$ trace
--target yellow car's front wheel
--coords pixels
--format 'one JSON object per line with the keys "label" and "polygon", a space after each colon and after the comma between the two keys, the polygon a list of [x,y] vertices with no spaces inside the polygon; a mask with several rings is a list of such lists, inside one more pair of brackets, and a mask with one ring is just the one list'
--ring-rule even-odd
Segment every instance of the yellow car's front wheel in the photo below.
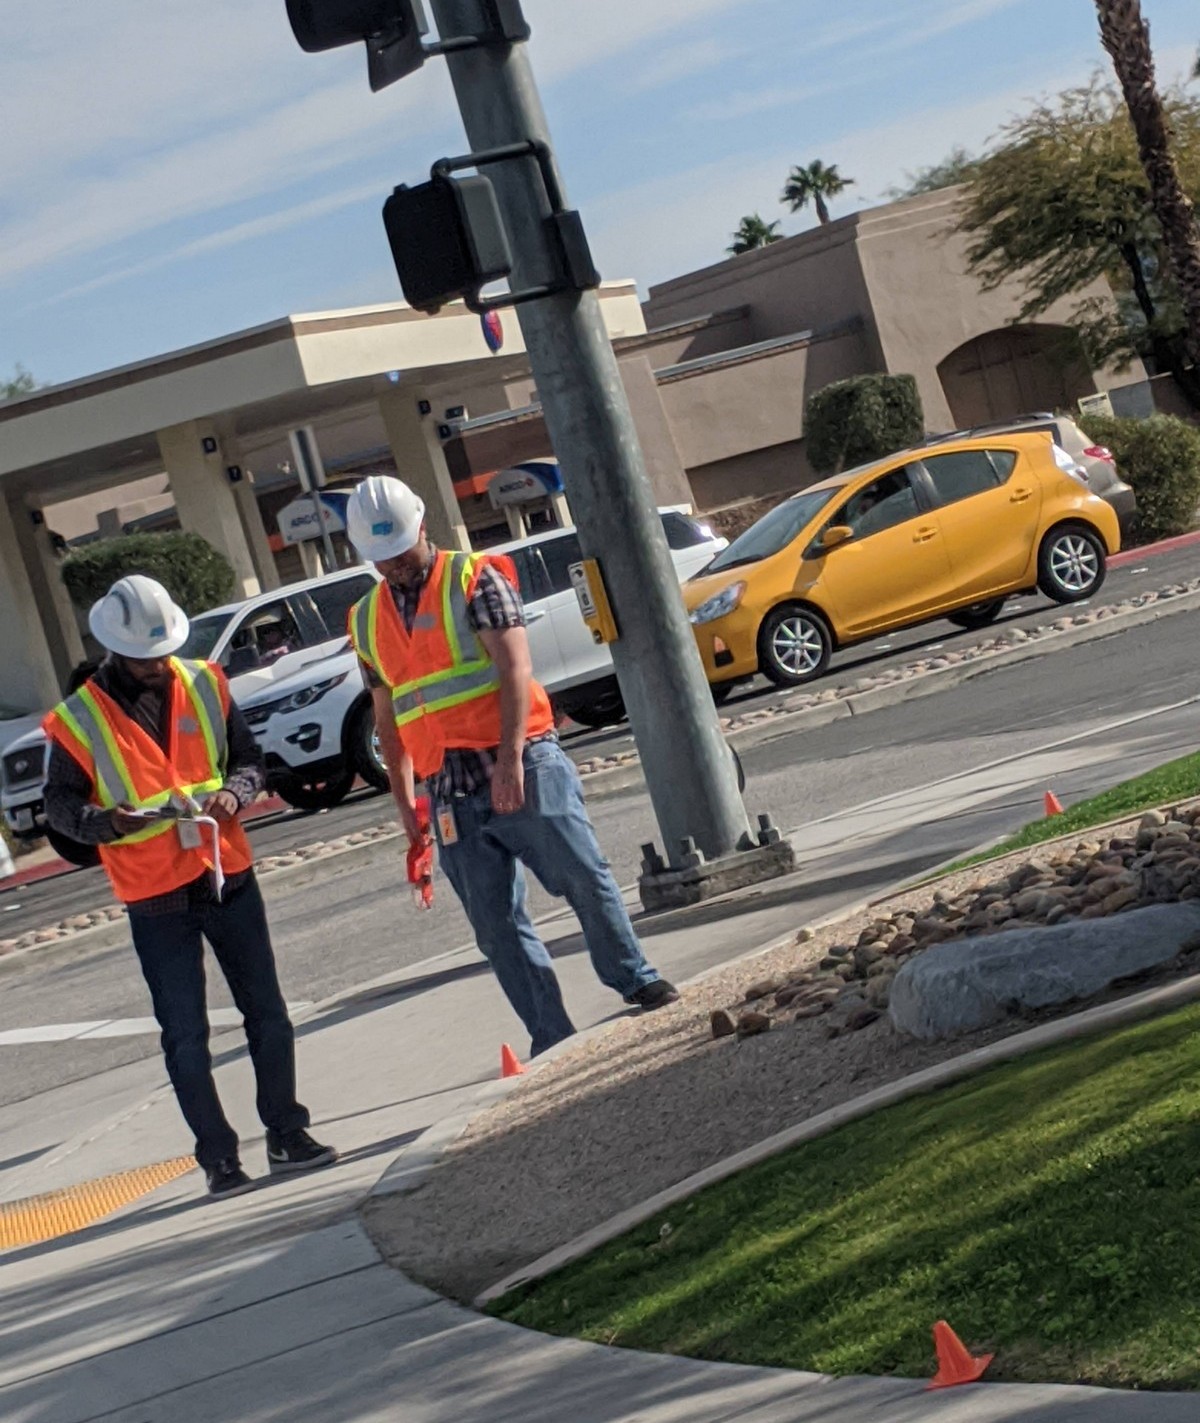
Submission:
{"label": "yellow car's front wheel", "polygon": [[763,622],[759,632],[758,643],[760,667],[764,675],[780,686],[797,686],[815,680],[826,671],[832,651],[832,636],[826,620],[813,608],[800,604],[786,604],[774,609]]}

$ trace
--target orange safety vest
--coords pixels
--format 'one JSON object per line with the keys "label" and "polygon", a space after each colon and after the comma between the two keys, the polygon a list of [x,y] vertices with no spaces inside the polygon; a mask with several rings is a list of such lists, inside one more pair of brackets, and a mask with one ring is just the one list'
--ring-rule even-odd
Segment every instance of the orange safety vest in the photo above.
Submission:
{"label": "orange safety vest", "polygon": [[[225,675],[216,665],[172,658],[168,747],[166,751],[91,679],[46,716],[42,726],[49,739],[71,755],[93,782],[92,803],[108,810],[123,803],[150,810],[168,804],[173,798],[212,794],[224,784],[227,755],[226,726],[231,697]],[[175,822],[159,821],[98,849],[118,900],[131,903],[171,892],[193,881],[213,866],[210,831],[206,830],[200,848],[183,848]],[[222,872],[227,876],[244,871],[252,865],[252,852],[242,826],[235,819],[219,826]]]}
{"label": "orange safety vest", "polygon": [[[500,743],[500,676],[470,622],[469,605],[483,568],[493,566],[517,588],[515,566],[506,556],[439,551],[420,595],[410,634],[388,586],[382,582],[350,610],[349,631],[358,654],[390,691],[397,729],[420,780],[438,773],[448,749],[492,749]],[[528,740],[554,730],[554,718],[545,689],[533,680],[525,733]]]}

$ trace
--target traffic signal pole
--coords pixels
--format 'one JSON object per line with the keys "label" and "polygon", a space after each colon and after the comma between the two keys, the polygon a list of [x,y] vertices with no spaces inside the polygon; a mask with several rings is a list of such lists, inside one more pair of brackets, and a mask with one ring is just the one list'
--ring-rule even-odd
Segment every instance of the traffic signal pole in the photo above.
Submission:
{"label": "traffic signal pole", "polygon": [[[516,308],[541,404],[585,557],[598,559],[620,634],[610,648],[670,867],[683,868],[694,844],[708,860],[744,853],[759,845],[759,835],[752,835],[730,754],[685,610],[616,359],[595,290],[559,292]],[[460,50],[446,57],[471,149],[482,150],[533,140],[550,148],[550,136],[525,44]],[[513,251],[512,288],[537,286],[554,279],[555,263],[546,232],[551,210],[537,164],[532,160],[495,165],[489,169]],[[479,0],[431,0],[440,34],[477,34],[485,23]]]}
{"label": "traffic signal pole", "polygon": [[[428,45],[422,0],[286,0],[289,21],[299,45],[313,54],[365,39],[371,88],[387,87],[438,54],[446,59],[472,153],[435,163],[428,185],[396,188],[383,211],[403,290],[417,309],[434,310],[459,296],[476,312],[498,305],[515,307],[585,559],[598,566],[614,621],[613,659],[666,854],[644,844],[641,896],[648,909],[695,902],[727,889],[784,873],[795,864],[791,848],[763,815],[752,833],[739,791],[738,768],[724,737],[689,622],[596,289],[598,283],[578,214],[568,208],[524,42],[530,34],[518,0],[430,0],[440,38]],[[485,299],[481,290],[502,275],[509,280],[509,293]],[[475,167],[479,177],[452,181],[450,174]]]}

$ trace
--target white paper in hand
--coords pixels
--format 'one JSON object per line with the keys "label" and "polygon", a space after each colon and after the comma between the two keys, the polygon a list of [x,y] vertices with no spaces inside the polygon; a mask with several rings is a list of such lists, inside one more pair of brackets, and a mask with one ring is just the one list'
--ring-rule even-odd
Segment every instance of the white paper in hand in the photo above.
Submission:
{"label": "white paper in hand", "polygon": [[221,860],[220,829],[216,820],[207,816],[197,816],[192,823],[198,826],[205,827],[211,831],[212,841],[213,865],[212,870],[215,895],[219,903],[222,899],[225,881]]}

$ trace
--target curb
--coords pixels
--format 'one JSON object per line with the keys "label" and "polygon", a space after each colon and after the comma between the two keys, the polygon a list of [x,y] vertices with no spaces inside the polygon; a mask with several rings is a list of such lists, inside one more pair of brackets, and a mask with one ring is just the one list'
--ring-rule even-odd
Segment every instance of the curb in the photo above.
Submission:
{"label": "curb", "polygon": [[1108,568],[1119,568],[1137,562],[1143,558],[1152,558],[1200,543],[1200,530],[1194,530],[1184,534],[1170,537],[1151,544],[1124,549],[1106,560]]}
{"label": "curb", "polygon": [[[1115,1028],[1200,1000],[1200,973],[1179,981],[1086,1009],[955,1057],[878,1088],[773,1135],[690,1176],[622,1212],[489,1286],[471,1302],[477,1310],[524,1284],[535,1282],[629,1231],[665,1209],[746,1168],[881,1109],[949,1085],[980,1072],[1050,1046]],[[1095,836],[1148,812],[1195,805],[1200,797],[1168,802],[1018,849],[986,862],[989,869],[1057,844]],[[945,861],[920,879],[912,880],[806,926],[813,930],[827,927],[899,896],[935,884],[960,862],[960,856]],[[795,932],[729,962],[743,963],[795,940]],[[690,987],[729,967],[728,963],[714,967],[688,982]],[[1000,842],[993,840],[967,854],[978,854]]]}
{"label": "curb", "polygon": [[908,1076],[827,1111],[772,1136],[697,1173],[643,1201],[497,1282],[476,1296],[471,1305],[478,1310],[520,1286],[540,1280],[707,1187],[798,1145],[815,1139],[884,1108],[945,1087],[994,1066],[1061,1043],[1127,1025],[1200,999],[1199,973],[1181,981],[1091,1009],[1009,1037]]}
{"label": "curb", "polygon": [[[478,1309],[517,1286],[540,1279],[648,1219],[662,1209],[735,1172],[882,1107],[937,1088],[993,1065],[1072,1037],[1093,1033],[1200,998],[1200,976],[1077,1013],[962,1055],[885,1086],[763,1140],[632,1207],[492,1285],[471,1302]],[[421,1188],[440,1164],[444,1154],[481,1112],[506,1096],[522,1082],[522,1076],[482,1085],[460,1111],[432,1126],[392,1160],[363,1204],[392,1195],[409,1194]],[[796,942],[798,934],[828,928],[897,897],[935,883],[963,859],[961,853],[933,867],[918,879],[906,879],[707,969],[679,984],[693,990],[736,964],[744,964]],[[988,863],[989,869],[1055,844],[1091,836],[1135,818],[1131,814],[1013,851]],[[609,1025],[598,1024],[566,1040],[528,1066],[524,1077],[551,1064],[558,1056],[575,1049]],[[967,852],[967,856],[989,849],[1005,837],[997,837]],[[1194,803],[1175,801],[1145,810]]]}

